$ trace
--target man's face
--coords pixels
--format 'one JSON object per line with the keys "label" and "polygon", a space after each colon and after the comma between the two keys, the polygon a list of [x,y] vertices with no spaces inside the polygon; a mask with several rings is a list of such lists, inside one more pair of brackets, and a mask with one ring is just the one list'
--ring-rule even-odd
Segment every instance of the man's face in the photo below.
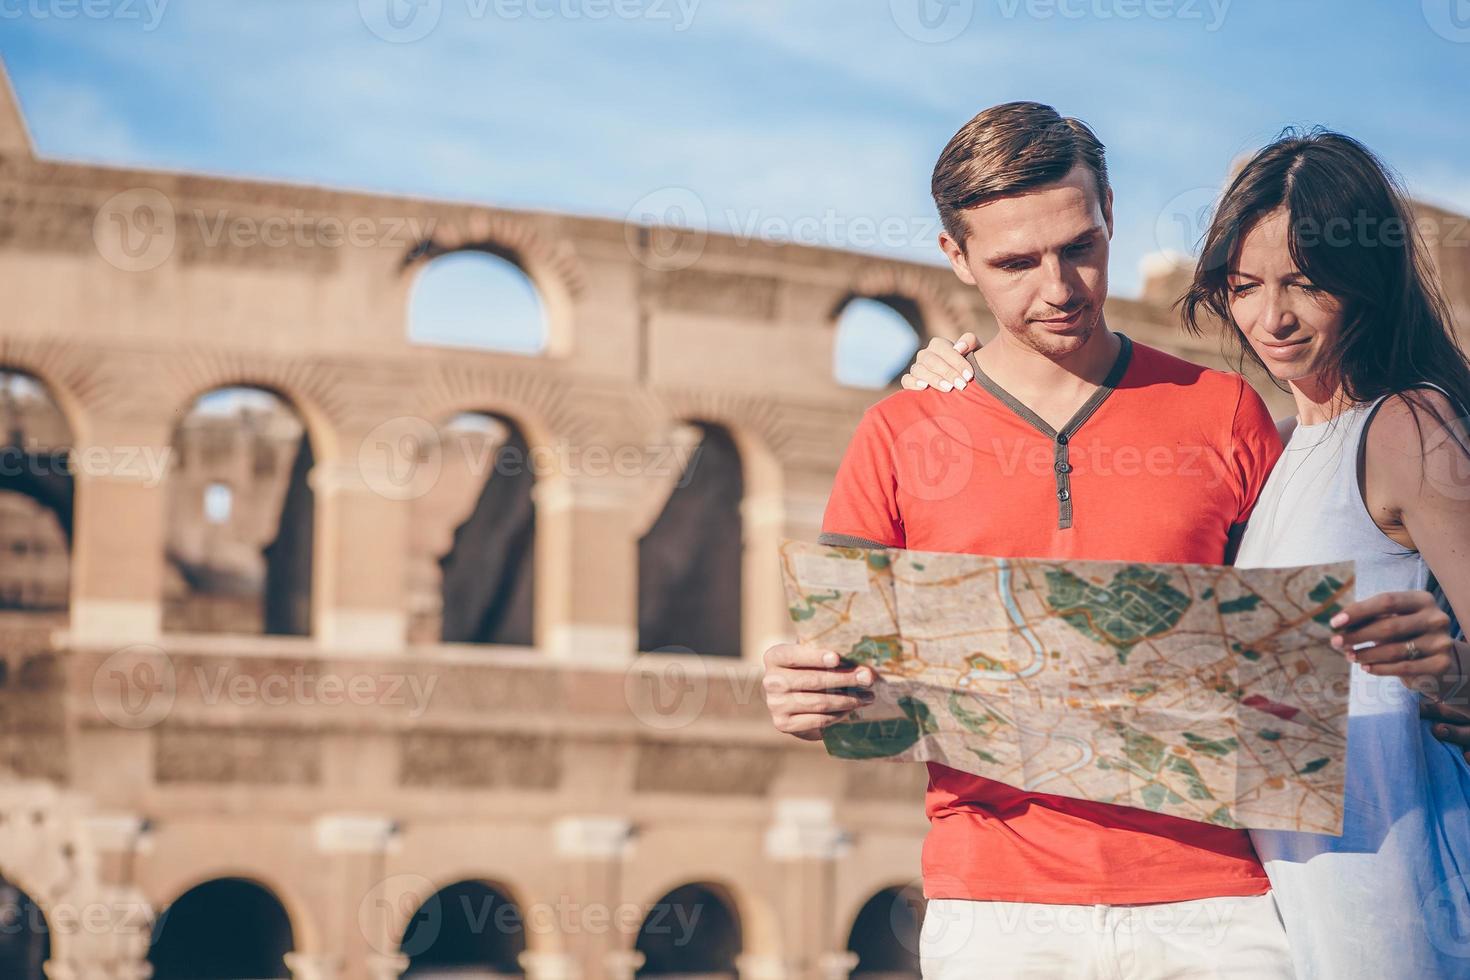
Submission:
{"label": "man's face", "polygon": [[956,275],[965,283],[977,286],[1001,327],[1018,342],[1048,357],[1061,357],[1080,349],[1091,337],[1100,319],[1107,292],[1107,272],[1112,223],[1112,195],[1100,196],[1094,175],[1081,163],[1060,180],[1026,192],[994,200],[960,213],[969,231],[964,250],[945,232],[939,239]]}

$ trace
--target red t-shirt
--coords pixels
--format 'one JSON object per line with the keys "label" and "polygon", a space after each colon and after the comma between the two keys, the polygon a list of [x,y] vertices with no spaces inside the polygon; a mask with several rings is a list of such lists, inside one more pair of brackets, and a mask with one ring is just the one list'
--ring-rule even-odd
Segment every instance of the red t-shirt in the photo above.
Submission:
{"label": "red t-shirt", "polygon": [[[839,468],[823,520],[823,541],[1003,557],[1035,557],[1223,564],[1231,529],[1245,522],[1282,445],[1264,402],[1239,375],[1210,370],[1124,338],[1117,366],[1098,392],[1059,433],[981,374],[963,392],[899,391],[865,412]],[[1120,806],[1022,790],[930,762],[926,810],[931,823],[922,858],[926,897],[1066,904],[1133,904],[1261,894],[1270,887],[1246,832]]]}

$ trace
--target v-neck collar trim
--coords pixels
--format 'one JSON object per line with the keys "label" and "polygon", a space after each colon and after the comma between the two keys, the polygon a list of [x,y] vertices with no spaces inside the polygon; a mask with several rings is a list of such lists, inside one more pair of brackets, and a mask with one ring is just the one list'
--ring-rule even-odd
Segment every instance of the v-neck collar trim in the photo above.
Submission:
{"label": "v-neck collar trim", "polygon": [[1097,410],[1116,389],[1130,365],[1133,346],[1130,338],[1121,333],[1116,333],[1120,340],[1120,348],[1112,367],[1100,386],[1078,410],[1059,432],[1036,413],[1000,386],[991,378],[972,360],[976,382],[1003,403],[1014,413],[1055,442],[1065,443]]}

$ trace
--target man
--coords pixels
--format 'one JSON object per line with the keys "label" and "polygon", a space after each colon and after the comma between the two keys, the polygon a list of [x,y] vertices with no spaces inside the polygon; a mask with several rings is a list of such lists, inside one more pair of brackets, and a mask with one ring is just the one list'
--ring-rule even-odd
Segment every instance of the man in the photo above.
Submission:
{"label": "man", "polygon": [[[938,241],[960,281],[979,289],[1000,327],[996,341],[977,352],[958,396],[905,390],[885,398],[865,412],[840,466],[823,520],[822,543],[994,555],[1205,563],[1225,563],[1282,445],[1264,404],[1241,377],[1190,364],[1110,331],[1103,315],[1113,214],[1103,147],[1087,126],[1036,103],[1010,103],[983,111],[953,136],[935,167],[931,189],[944,227]],[[985,977],[1290,977],[1290,957],[1269,884],[1246,833],[1135,809],[1029,792],[930,762],[926,809],[931,824],[922,859],[928,910],[920,954],[925,980]],[[839,662],[835,652],[785,643],[767,650],[765,688],[777,729],[812,741],[855,707],[871,702],[872,671]]]}

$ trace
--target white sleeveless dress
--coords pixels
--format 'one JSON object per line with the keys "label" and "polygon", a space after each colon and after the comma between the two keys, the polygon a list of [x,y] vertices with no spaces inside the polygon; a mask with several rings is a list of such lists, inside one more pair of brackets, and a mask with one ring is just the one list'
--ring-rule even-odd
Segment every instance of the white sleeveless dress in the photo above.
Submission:
{"label": "white sleeveless dress", "polygon": [[[1370,675],[1354,664],[1351,673],[1345,825],[1342,837],[1279,831],[1251,831],[1252,840],[1270,878],[1301,980],[1470,978],[1470,768],[1459,749],[1435,740],[1429,724],[1418,717],[1418,697],[1395,678]],[[1356,563],[1356,597],[1427,588],[1431,573],[1423,559],[1384,536],[1369,514],[1358,485],[1357,462],[1366,426],[1382,399],[1354,408],[1328,422],[1297,427],[1266,484],[1248,525],[1236,563],[1243,567],[1276,567],[1349,560]]]}

